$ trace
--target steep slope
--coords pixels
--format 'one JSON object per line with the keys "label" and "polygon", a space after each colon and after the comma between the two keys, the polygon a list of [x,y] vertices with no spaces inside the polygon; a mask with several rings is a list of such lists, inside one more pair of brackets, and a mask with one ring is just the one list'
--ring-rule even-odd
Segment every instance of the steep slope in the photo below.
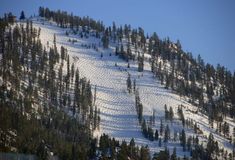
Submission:
{"label": "steep slope", "polygon": [[[130,141],[131,137],[138,138],[142,137],[141,132],[139,132],[140,128],[137,117],[135,109],[135,102],[133,96],[129,95],[126,90],[126,84],[127,72],[123,71],[121,66],[126,65],[123,61],[114,56],[113,48],[106,50],[99,48],[99,53],[93,49],[87,49],[81,46],[94,44],[99,45],[100,41],[94,38],[85,39],[81,39],[76,36],[66,36],[64,31],[66,30],[51,26],[47,24],[43,25],[39,22],[35,21],[33,26],[41,28],[41,36],[44,44],[46,45],[48,40],[51,45],[53,42],[54,33],[56,36],[57,42],[57,46],[64,45],[67,49],[69,54],[73,57],[73,62],[80,68],[81,66],[80,73],[81,75],[90,79],[91,83],[93,87],[97,86],[97,97],[96,104],[101,112],[101,124],[100,133],[96,132],[97,136],[101,133],[107,133],[121,140],[126,140]],[[74,43],[69,42],[69,38],[78,41]],[[115,67],[115,63],[119,63],[117,64],[121,67]],[[103,57],[101,59],[101,52],[103,53]],[[108,55],[112,52],[112,56]]]}
{"label": "steep slope", "polygon": [[[62,73],[61,69],[56,70],[58,66],[69,65],[69,56],[62,52],[57,52],[56,44],[48,50],[44,50],[39,37],[40,31],[35,29],[32,24],[28,21],[26,26],[8,22],[11,15],[10,13],[6,19],[0,19],[0,58],[0,148],[0,152],[13,152],[8,154],[0,154],[1,159],[11,159],[18,156],[14,153],[32,154],[39,159],[47,159],[54,155],[59,158],[66,157],[66,159],[77,159],[78,155],[82,159],[87,159],[87,157],[95,157],[95,148],[91,149],[91,143],[94,139],[91,136],[90,123],[93,117],[87,114],[91,105],[92,99],[91,88],[89,82],[83,78],[79,78],[77,71],[74,79],[74,74],[70,75],[69,71]],[[79,119],[79,116],[70,116],[68,111],[72,111],[70,95],[79,95],[80,99],[73,99],[73,106],[78,105],[83,107],[79,109],[83,112],[79,114],[84,119]],[[77,114],[75,106],[73,107],[73,115]],[[74,80],[76,81],[74,86],[69,84]],[[76,89],[81,87],[82,90]]]}
{"label": "steep slope", "polygon": [[[172,107],[176,116],[178,105],[185,105],[184,109],[185,119],[191,119],[198,124],[203,133],[199,137],[200,141],[205,145],[207,140],[206,136],[208,136],[210,132],[213,132],[216,140],[230,152],[231,152],[232,146],[227,139],[215,133],[215,130],[210,128],[208,124],[208,120],[206,116],[202,114],[195,114],[196,107],[188,103],[186,98],[181,97],[177,95],[170,90],[167,90],[153,77],[148,60],[145,61],[144,72],[137,72],[137,66],[136,62],[130,61],[130,68],[127,68],[127,62],[124,61],[115,56],[115,44],[110,45],[109,49],[103,49],[100,40],[91,36],[87,38],[82,38],[78,35],[71,34],[69,29],[63,29],[58,27],[52,22],[48,22],[41,19],[39,21],[35,18],[33,21],[34,27],[41,27],[41,36],[42,42],[45,46],[53,44],[53,38],[55,33],[58,49],[62,45],[68,49],[68,53],[73,57],[73,63],[80,68],[80,74],[90,79],[93,89],[97,86],[97,99],[95,104],[100,109],[101,115],[101,123],[100,130],[95,131],[94,136],[98,136],[104,133],[106,133],[120,140],[124,140],[129,141],[133,137],[138,145],[148,145],[152,153],[161,150],[163,146],[158,148],[158,141],[152,142],[145,138],[141,132],[141,126],[139,125],[135,107],[135,97],[133,93],[129,94],[126,88],[126,82],[129,72],[132,80],[136,79],[136,85],[139,90],[141,101],[144,107],[144,117],[148,120],[154,109],[156,112],[156,122],[153,126],[154,129],[159,129],[160,125],[160,119],[164,120],[164,107],[165,104]],[[171,136],[175,130],[179,135],[183,127],[177,115],[176,118],[172,123],[164,121],[165,124],[169,124],[172,131]],[[178,140],[176,141],[170,140],[167,145],[172,152],[174,146],[178,147],[177,154],[181,156],[188,155],[189,157],[189,152],[183,152]],[[191,127],[185,129],[187,135],[196,135]],[[93,45],[98,46],[98,49],[91,48]],[[66,30],[69,34],[70,35],[66,35]],[[230,123],[231,127],[235,124]]]}

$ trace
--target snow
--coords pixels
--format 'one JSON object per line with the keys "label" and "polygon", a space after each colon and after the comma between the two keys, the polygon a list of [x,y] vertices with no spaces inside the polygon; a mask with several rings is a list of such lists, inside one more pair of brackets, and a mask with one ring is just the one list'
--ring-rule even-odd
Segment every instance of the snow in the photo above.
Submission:
{"label": "snow", "polygon": [[[210,132],[214,133],[214,136],[221,146],[231,152],[232,145],[223,137],[215,133],[215,130],[210,128],[208,124],[208,118],[204,115],[191,112],[197,110],[196,107],[188,103],[186,98],[180,97],[171,91],[164,88],[151,72],[149,63],[145,60],[144,73],[137,72],[137,66],[136,62],[130,61],[130,68],[127,68],[127,62],[124,61],[115,56],[115,44],[111,44],[110,48],[105,50],[102,48],[100,40],[93,37],[85,38],[81,38],[77,35],[70,34],[66,36],[65,32],[69,30],[60,28],[50,22],[41,22],[34,19],[33,23],[35,28],[41,28],[41,36],[42,43],[46,46],[48,41],[51,46],[53,43],[53,36],[56,35],[56,39],[58,50],[59,52],[61,44],[68,49],[68,52],[71,57],[71,61],[79,68],[80,75],[90,80],[94,92],[94,87],[97,86],[97,97],[96,104],[101,112],[101,123],[100,130],[95,131],[94,136],[98,138],[103,132],[119,140],[125,140],[129,142],[131,138],[135,139],[136,144],[141,145],[148,145],[152,153],[161,150],[164,146],[164,142],[162,142],[162,148],[158,147],[158,141],[151,142],[142,135],[135,108],[135,97],[133,93],[127,93],[126,81],[129,72],[131,79],[136,79],[136,84],[140,94],[140,98],[144,108],[144,115],[147,121],[152,114],[154,108],[156,112],[156,123],[153,128],[159,130],[160,124],[160,119],[164,119],[164,105],[167,104],[168,108],[172,106],[177,119],[177,111],[178,105],[184,105],[188,110],[184,109],[185,119],[189,118],[198,123],[198,125],[203,132],[204,136],[208,136]],[[170,140],[167,145],[172,152],[173,147],[177,147],[177,153],[180,157],[185,155],[189,156],[189,152],[183,152],[178,140],[176,143]],[[180,132],[183,128],[180,121],[176,119],[173,123],[168,122],[164,123],[169,125],[172,137],[174,130]],[[85,44],[89,45],[96,44],[98,47],[98,52],[92,48],[88,49],[83,46]],[[186,135],[194,135],[193,130],[185,127]],[[70,38],[78,41],[74,43],[69,42]],[[206,139],[201,135],[199,140],[203,141]],[[234,126],[234,123],[230,122],[229,124]],[[103,58],[100,57],[101,53],[103,53]],[[116,62],[118,66],[114,66]],[[148,54],[146,57],[149,58]]]}

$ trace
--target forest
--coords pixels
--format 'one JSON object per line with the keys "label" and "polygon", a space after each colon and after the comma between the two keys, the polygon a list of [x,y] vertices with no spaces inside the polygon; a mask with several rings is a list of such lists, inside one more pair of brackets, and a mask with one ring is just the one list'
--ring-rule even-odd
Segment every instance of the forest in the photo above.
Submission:
{"label": "forest", "polygon": [[[40,39],[41,30],[33,27],[33,22],[27,19],[22,10],[19,21],[25,21],[25,24],[17,23],[11,13],[6,13],[0,20],[0,148],[0,152],[13,152],[36,155],[40,159],[47,159],[51,156],[57,156],[61,159],[128,159],[139,159],[143,160],[154,159],[169,159],[173,160],[180,159],[176,154],[176,148],[171,155],[168,148],[151,156],[148,146],[137,146],[133,138],[130,142],[124,141],[120,142],[105,134],[98,139],[93,137],[93,131],[100,128],[100,112],[95,102],[96,88],[92,95],[92,85],[87,77],[81,77],[77,66],[70,62],[71,58],[66,48],[62,46],[58,48],[56,44],[56,36],[55,34],[53,46],[43,46]],[[235,129],[232,137],[228,134],[229,125],[223,121],[226,116],[235,119],[235,74],[219,64],[215,67],[202,59],[200,55],[196,58],[190,53],[183,51],[180,41],[173,42],[168,38],[160,39],[155,32],[151,35],[146,35],[143,28],[132,29],[130,25],[118,26],[114,25],[106,27],[101,21],[92,20],[92,18],[75,16],[63,11],[53,11],[47,8],[39,7],[39,16],[54,22],[61,28],[70,28],[75,34],[79,33],[81,38],[89,36],[90,32],[95,33],[95,37],[101,40],[103,49],[108,48],[110,43],[116,43],[115,55],[127,62],[127,67],[130,67],[129,60],[138,61],[138,72],[143,72],[145,55],[150,55],[149,61],[154,78],[159,79],[166,89],[170,89],[181,96],[188,97],[191,104],[197,106],[197,112],[201,112],[207,116],[212,128],[215,128],[235,145]],[[152,141],[158,140],[160,146],[168,141],[170,137],[170,128],[161,123],[160,130],[154,130],[147,125],[143,113],[143,107],[135,81],[129,74],[126,82],[128,94],[135,93],[135,108],[144,137]],[[219,151],[218,144],[214,139],[213,134],[210,134],[206,148],[200,144],[197,137],[187,138],[183,129],[179,137],[183,149],[189,151],[193,159],[213,159],[214,155]],[[196,123],[185,120],[182,106],[178,106],[178,112],[174,113],[172,108],[165,104],[165,121],[172,121],[175,113],[179,116],[183,126],[191,126],[197,132],[199,131]],[[155,111],[152,117],[151,123],[155,123]],[[164,139],[158,138],[164,134]],[[215,121],[218,125],[214,126]]]}

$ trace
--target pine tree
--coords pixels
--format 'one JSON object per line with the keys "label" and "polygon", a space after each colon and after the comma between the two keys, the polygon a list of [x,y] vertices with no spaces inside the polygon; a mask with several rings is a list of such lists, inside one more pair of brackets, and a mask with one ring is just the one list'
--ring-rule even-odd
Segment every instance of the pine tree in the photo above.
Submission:
{"label": "pine tree", "polygon": [[150,127],[148,127],[148,136],[149,140],[153,141],[154,139],[154,135],[153,137],[154,132],[153,134],[153,129]]}
{"label": "pine tree", "polygon": [[68,55],[67,62],[67,70],[66,83],[66,90],[68,90],[70,85],[70,58]]}
{"label": "pine tree", "polygon": [[119,53],[119,48],[120,47],[116,46],[115,51],[115,52],[116,57]]}
{"label": "pine tree", "polygon": [[194,125],[194,132],[197,134],[198,127],[196,122]]}
{"label": "pine tree", "polygon": [[169,152],[167,148],[164,149],[166,150],[162,150],[158,153],[154,154],[153,159],[154,160],[169,160],[170,156],[169,157]]}
{"label": "pine tree", "polygon": [[145,118],[142,123],[142,130],[143,134],[147,139],[148,137],[148,132],[146,123]]}
{"label": "pine tree", "polygon": [[189,152],[191,149],[192,141],[192,137],[190,135],[187,140],[187,148]]}
{"label": "pine tree", "polygon": [[158,146],[161,147],[162,145],[162,140],[163,139],[159,138],[159,142]]}
{"label": "pine tree", "polygon": [[98,113],[97,106],[95,105],[94,118],[93,117],[94,123],[93,121],[94,126],[94,130],[98,129],[97,128],[98,120]]}
{"label": "pine tree", "polygon": [[170,130],[168,125],[167,124],[165,131],[164,138],[164,142],[167,143],[170,138]]}
{"label": "pine tree", "polygon": [[109,46],[109,34],[108,29],[106,29],[104,34],[101,40],[102,40],[103,44],[103,48],[108,48]]}
{"label": "pine tree", "polygon": [[167,107],[166,103],[164,107],[165,111],[165,119],[168,120],[169,118],[169,112],[167,108]]}
{"label": "pine tree", "polygon": [[136,88],[136,79],[134,79],[133,84],[133,90],[135,94]]}
{"label": "pine tree", "polygon": [[155,111],[156,113],[155,109],[153,109],[153,113],[152,118],[153,124],[155,124]]}
{"label": "pine tree", "polygon": [[164,127],[163,124],[162,120],[161,118],[160,127],[160,134],[162,137]]}
{"label": "pine tree", "polygon": [[181,133],[180,139],[182,147],[183,147],[183,151],[187,150],[186,149],[186,135],[184,129],[183,129]]}
{"label": "pine tree", "polygon": [[95,105],[97,94],[97,86],[95,84],[94,93],[93,105]]}
{"label": "pine tree", "polygon": [[140,101],[139,93],[137,89],[135,93],[135,98],[136,110],[138,117],[140,125],[141,124],[143,119],[143,106],[141,102]]}
{"label": "pine tree", "polygon": [[179,105],[178,107],[178,114],[180,119],[181,119],[183,127],[184,125],[185,127],[185,120],[182,108],[182,105],[181,108]]}
{"label": "pine tree", "polygon": [[75,71],[74,62],[71,67],[71,80],[73,83],[74,73]]}
{"label": "pine tree", "polygon": [[[149,160],[150,158],[149,150],[148,146],[144,146],[146,147],[142,146],[140,150],[140,159],[143,160]],[[126,157],[125,156],[125,158],[126,158]]]}
{"label": "pine tree", "polygon": [[169,77],[168,73],[166,73],[165,78],[166,78],[165,83],[165,88],[168,89],[170,85],[170,75]]}
{"label": "pine tree", "polygon": [[133,156],[135,152],[135,143],[134,138],[132,138],[129,145],[130,147],[130,158],[131,158],[135,157]]}
{"label": "pine tree", "polygon": [[177,160],[176,149],[176,147],[174,147],[173,152],[171,156],[171,159],[169,160]]}
{"label": "pine tree", "polygon": [[[130,43],[128,41],[127,48],[127,59],[126,57],[127,62],[129,62],[129,59],[133,58],[132,57],[132,53],[130,47]],[[130,63],[128,63],[128,64],[129,64]],[[128,68],[129,68],[129,67],[128,66]]]}
{"label": "pine tree", "polygon": [[208,139],[207,148],[207,152],[209,156],[211,156],[215,150],[216,145],[215,147],[214,137],[212,133],[211,132]]}
{"label": "pine tree", "polygon": [[170,107],[169,112],[169,117],[170,121],[172,121],[174,117],[174,113],[172,107]]}
{"label": "pine tree", "polygon": [[130,74],[128,74],[127,83],[127,89],[130,94],[132,90],[131,77],[130,79]]}
{"label": "pine tree", "polygon": [[138,54],[138,72],[143,72],[144,68],[144,52],[141,57],[139,53]]}
{"label": "pine tree", "polygon": [[74,94],[74,102],[75,100],[74,105],[76,109],[77,107],[78,113],[80,113],[80,108],[81,110],[80,105],[81,101],[80,88],[80,82],[79,75],[79,71],[77,68],[75,75],[75,79]]}
{"label": "pine tree", "polygon": [[21,11],[20,20],[24,20],[25,18],[25,16],[24,11]]}
{"label": "pine tree", "polygon": [[100,109],[98,109],[98,113],[97,120],[98,118],[97,122],[99,122],[97,124],[99,130],[100,128],[100,123],[101,119],[100,114]]}
{"label": "pine tree", "polygon": [[174,141],[176,141],[178,136],[178,133],[175,129],[174,131]]}
{"label": "pine tree", "polygon": [[156,128],[155,135],[155,140],[157,141],[159,138],[159,134],[157,129]]}

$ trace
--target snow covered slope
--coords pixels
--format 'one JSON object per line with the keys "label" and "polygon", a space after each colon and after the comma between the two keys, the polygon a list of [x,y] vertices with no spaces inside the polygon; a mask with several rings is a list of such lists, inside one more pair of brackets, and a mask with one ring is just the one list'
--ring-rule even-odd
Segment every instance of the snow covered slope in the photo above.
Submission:
{"label": "snow covered slope", "polygon": [[[135,107],[135,97],[133,93],[129,94],[127,91],[126,81],[129,72],[131,79],[136,79],[136,85],[139,90],[141,101],[143,105],[144,115],[147,121],[152,114],[153,108],[156,112],[156,122],[152,129],[159,129],[160,125],[160,119],[164,120],[164,105],[171,106],[175,112],[176,118],[173,123],[167,122],[163,123],[168,124],[171,130],[171,135],[173,135],[174,131],[181,132],[183,127],[177,116],[177,111],[178,105],[185,105],[184,109],[185,119],[189,118],[198,123],[198,125],[203,132],[199,138],[201,142],[205,141],[210,132],[213,132],[216,140],[218,140],[219,144],[230,152],[232,149],[232,145],[223,137],[215,133],[215,130],[209,127],[207,117],[201,114],[196,114],[192,112],[197,109],[184,99],[175,94],[170,90],[166,90],[153,76],[150,69],[150,65],[145,60],[144,68],[144,72],[137,72],[137,66],[136,62],[130,62],[130,68],[127,68],[127,62],[124,61],[115,56],[115,44],[111,44],[109,49],[103,49],[100,41],[101,40],[91,36],[87,38],[80,38],[80,36],[71,34],[66,35],[66,31],[69,32],[69,29],[61,29],[51,22],[43,22],[34,18],[33,23],[35,28],[41,28],[41,36],[42,42],[46,47],[49,41],[49,45],[53,45],[53,41],[54,33],[56,36],[56,43],[59,50],[61,45],[68,49],[68,53],[72,56],[72,61],[79,68],[80,75],[86,77],[90,80],[93,87],[97,86],[97,97],[96,104],[101,113],[101,123],[100,130],[95,131],[94,136],[98,136],[105,133],[120,140],[125,140],[129,142],[131,138],[134,138],[136,143],[140,145],[148,145],[152,153],[164,149],[158,146],[158,141],[150,141],[144,137],[141,131],[141,127],[138,122],[138,119]],[[177,147],[177,154],[181,156],[189,155],[189,152],[182,152],[182,148],[180,145],[179,141],[172,141],[170,139],[167,145],[171,152],[173,147]],[[185,128],[186,134],[187,136],[195,134],[191,128]],[[99,46],[97,51],[90,46],[94,45]],[[230,123],[231,127],[235,123]],[[72,43],[70,40],[76,40]]]}

